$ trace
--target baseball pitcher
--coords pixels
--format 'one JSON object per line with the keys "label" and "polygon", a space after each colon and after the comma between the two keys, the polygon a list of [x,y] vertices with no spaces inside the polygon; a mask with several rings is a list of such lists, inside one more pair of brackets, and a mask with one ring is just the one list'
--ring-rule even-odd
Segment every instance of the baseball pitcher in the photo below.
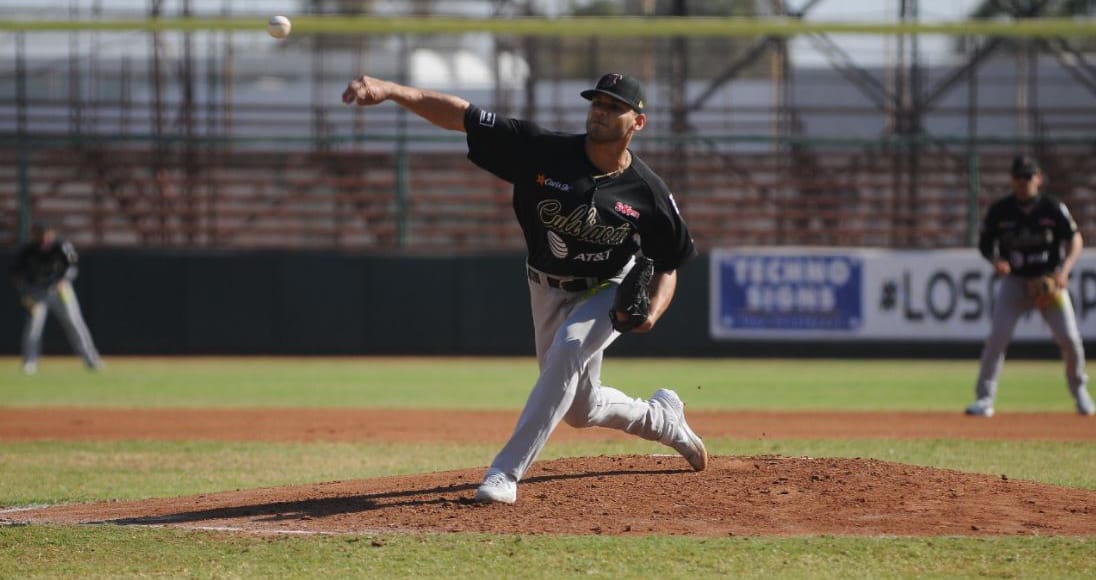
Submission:
{"label": "baseball pitcher", "polygon": [[646,97],[638,80],[613,72],[602,77],[595,87],[580,94],[590,102],[584,135],[550,132],[533,123],[501,116],[457,97],[365,77],[350,82],[342,97],[346,104],[371,105],[390,100],[442,128],[466,132],[470,161],[513,185],[513,207],[524,234],[528,251],[526,276],[529,289],[540,373],[510,438],[494,460],[475,496],[478,501],[515,503],[518,483],[561,420],[575,427],[601,426],[616,429],[672,446],[698,471],[706,468],[708,456],[703,443],[685,421],[683,402],[671,389],[658,389],[649,400],[636,399],[599,381],[603,352],[622,332],[648,332],[670,305],[675,290],[677,269],[696,254],[690,234],[664,182],[627,147],[634,135],[646,126]]}
{"label": "baseball pitcher", "polygon": [[1043,181],[1043,174],[1034,158],[1020,155],[1013,160],[1010,172],[1013,193],[995,202],[988,210],[981,225],[979,241],[979,251],[993,266],[996,274],[1000,277],[992,314],[991,330],[984,346],[975,391],[977,400],[965,409],[967,415],[992,418],[998,382],[1006,350],[1018,320],[1024,312],[1035,309],[1043,316],[1061,350],[1065,365],[1067,383],[1080,415],[1094,415],[1094,405],[1087,388],[1083,345],[1067,286],[1071,270],[1081,254],[1083,242],[1077,226],[1065,204],[1038,191]]}
{"label": "baseball pitcher", "polygon": [[101,359],[82,316],[77,297],[71,283],[76,278],[78,256],[72,244],[58,237],[54,229],[46,224],[36,223],[31,228],[32,240],[21,249],[11,269],[11,276],[22,303],[27,312],[27,319],[22,339],[23,371],[27,374],[34,374],[37,370],[42,336],[48,312],[53,312],[62,325],[73,348],[83,359],[88,368],[94,370],[101,368]]}

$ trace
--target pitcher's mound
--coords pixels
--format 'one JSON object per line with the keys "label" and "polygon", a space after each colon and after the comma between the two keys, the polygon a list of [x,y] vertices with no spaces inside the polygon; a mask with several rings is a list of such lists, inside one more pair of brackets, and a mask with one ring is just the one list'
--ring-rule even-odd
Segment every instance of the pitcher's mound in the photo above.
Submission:
{"label": "pitcher's mound", "polygon": [[369,533],[392,531],[593,534],[671,534],[705,536],[744,535],[870,535],[930,536],[941,535],[1096,535],[1096,492],[992,476],[863,459],[713,456],[706,472],[695,473],[677,456],[612,456],[563,459],[536,463],[520,485],[517,505],[480,505],[469,501],[485,470],[480,469],[210,494],[180,498],[57,506],[2,514],[7,523],[104,523],[290,533]]}

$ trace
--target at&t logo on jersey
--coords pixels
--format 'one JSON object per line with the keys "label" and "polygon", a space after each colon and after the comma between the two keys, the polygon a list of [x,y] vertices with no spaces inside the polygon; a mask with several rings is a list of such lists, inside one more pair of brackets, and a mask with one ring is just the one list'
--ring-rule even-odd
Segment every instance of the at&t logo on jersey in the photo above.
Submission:
{"label": "at&t logo on jersey", "polygon": [[549,187],[564,192],[570,192],[572,189],[571,185],[566,183],[560,182],[549,177],[543,174],[537,174],[536,181],[541,187]]}
{"label": "at&t logo on jersey", "polygon": [[[548,246],[552,254],[557,258],[562,260],[567,258],[570,252],[567,243],[556,233],[552,231],[548,231],[546,235],[548,242]],[[610,258],[612,250],[608,249],[600,252],[587,252],[577,253],[572,257],[572,261],[581,262],[593,263],[606,261]]]}
{"label": "at&t logo on jersey", "polygon": [[605,250],[600,252],[580,253],[576,254],[573,260],[580,262],[603,262],[608,260],[611,254],[611,250]]}
{"label": "at&t logo on jersey", "polygon": [[556,258],[561,259],[566,258],[569,252],[567,244],[559,235],[552,231],[547,231],[547,238],[550,251]]}

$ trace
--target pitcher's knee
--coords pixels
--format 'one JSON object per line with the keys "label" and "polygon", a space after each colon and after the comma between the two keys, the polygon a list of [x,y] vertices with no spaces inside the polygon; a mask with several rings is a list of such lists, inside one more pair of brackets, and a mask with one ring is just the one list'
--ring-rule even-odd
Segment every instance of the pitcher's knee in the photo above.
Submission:
{"label": "pitcher's knee", "polygon": [[556,340],[552,346],[549,355],[549,359],[557,364],[563,361],[577,360],[581,357],[584,345],[584,341],[581,338],[575,337]]}
{"label": "pitcher's knee", "polygon": [[591,422],[592,418],[589,409],[572,407],[563,417],[563,421],[573,428],[586,428],[592,426]]}

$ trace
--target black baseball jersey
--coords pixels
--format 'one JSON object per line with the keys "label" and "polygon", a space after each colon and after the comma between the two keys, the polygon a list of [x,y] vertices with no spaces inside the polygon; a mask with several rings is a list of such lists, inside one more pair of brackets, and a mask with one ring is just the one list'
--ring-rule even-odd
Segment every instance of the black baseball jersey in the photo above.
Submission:
{"label": "black baseball jersey", "polygon": [[11,273],[17,284],[21,284],[31,288],[44,288],[64,278],[75,279],[78,256],[72,244],[57,237],[53,242],[44,248],[36,243],[29,243],[21,249],[11,269]]}
{"label": "black baseball jersey", "polygon": [[562,276],[608,278],[618,273],[638,250],[653,260],[657,271],[675,270],[696,254],[692,238],[666,185],[643,161],[633,154],[631,165],[617,176],[594,179],[601,172],[587,157],[584,147],[585,135],[546,131],[534,123],[501,117],[471,105],[464,114],[469,151],[468,156],[476,165],[513,184],[513,207],[527,244],[529,265],[546,273]]}
{"label": "black baseball jersey", "polygon": [[1022,207],[1015,195],[1009,195],[993,203],[988,210],[981,226],[979,238],[979,251],[988,260],[1003,259],[1009,262],[1013,274],[1023,277],[1035,277],[1052,272],[1060,266],[1063,256],[1063,244],[1070,242],[1079,229],[1064,203],[1046,195],[1038,195],[1027,210]]}

